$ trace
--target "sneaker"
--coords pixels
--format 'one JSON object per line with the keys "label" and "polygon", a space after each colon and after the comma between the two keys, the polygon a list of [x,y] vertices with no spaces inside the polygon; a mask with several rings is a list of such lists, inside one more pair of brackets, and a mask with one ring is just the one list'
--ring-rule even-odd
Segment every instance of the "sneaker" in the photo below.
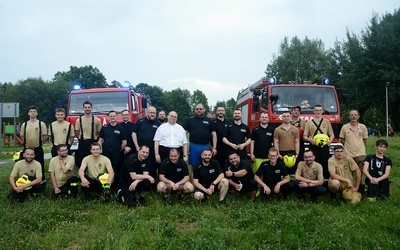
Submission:
{"label": "sneaker", "polygon": [[177,198],[178,202],[182,202],[185,196],[181,193],[179,193]]}
{"label": "sneaker", "polygon": [[219,203],[220,206],[227,206],[226,199],[222,199],[224,200],[220,200]]}
{"label": "sneaker", "polygon": [[169,195],[165,196],[166,197],[162,196],[163,203],[166,205],[169,204],[171,204],[171,200]]}
{"label": "sneaker", "polygon": [[122,191],[120,188],[117,192],[115,198],[116,196],[116,202],[120,203],[121,201],[122,203]]}
{"label": "sneaker", "polygon": [[146,204],[146,202],[145,197],[141,197],[141,195],[138,202],[140,206],[145,206]]}

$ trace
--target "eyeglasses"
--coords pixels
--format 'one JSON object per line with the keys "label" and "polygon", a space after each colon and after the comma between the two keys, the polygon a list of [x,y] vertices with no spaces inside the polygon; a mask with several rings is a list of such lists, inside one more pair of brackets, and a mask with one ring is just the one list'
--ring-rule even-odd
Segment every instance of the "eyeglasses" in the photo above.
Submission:
{"label": "eyeglasses", "polygon": [[313,156],[305,156],[302,158],[307,159],[309,159],[315,157]]}

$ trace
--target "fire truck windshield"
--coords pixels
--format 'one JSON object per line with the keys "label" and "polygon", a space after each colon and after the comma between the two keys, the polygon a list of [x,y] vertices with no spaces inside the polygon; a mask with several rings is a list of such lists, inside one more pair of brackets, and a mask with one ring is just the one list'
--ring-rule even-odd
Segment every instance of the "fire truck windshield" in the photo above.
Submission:
{"label": "fire truck windshield", "polygon": [[313,107],[318,104],[322,106],[327,113],[332,114],[337,114],[339,105],[338,105],[336,96],[333,88],[331,88],[324,86],[303,86],[305,85],[281,86],[277,85],[271,88],[271,94],[275,94],[279,97],[277,99],[273,104],[273,111],[278,114],[282,113],[286,111],[290,111],[292,107],[296,106],[300,106],[303,114],[309,114],[313,113]]}
{"label": "fire truck windshield", "polygon": [[90,101],[92,104],[92,113],[97,114],[106,114],[112,110],[120,112],[124,109],[128,109],[129,101],[128,95],[129,93],[128,91],[114,92],[107,92],[85,93],[75,93],[71,94],[70,99],[68,110],[68,115],[83,115],[83,110],[82,106],[85,101]]}

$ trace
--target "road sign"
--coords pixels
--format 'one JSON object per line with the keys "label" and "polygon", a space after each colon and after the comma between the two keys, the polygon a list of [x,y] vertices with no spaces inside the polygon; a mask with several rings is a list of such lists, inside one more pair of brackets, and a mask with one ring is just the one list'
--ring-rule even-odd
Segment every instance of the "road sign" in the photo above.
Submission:
{"label": "road sign", "polygon": [[10,118],[19,117],[19,103],[17,102],[13,103],[0,103],[1,109],[1,116],[4,118]]}

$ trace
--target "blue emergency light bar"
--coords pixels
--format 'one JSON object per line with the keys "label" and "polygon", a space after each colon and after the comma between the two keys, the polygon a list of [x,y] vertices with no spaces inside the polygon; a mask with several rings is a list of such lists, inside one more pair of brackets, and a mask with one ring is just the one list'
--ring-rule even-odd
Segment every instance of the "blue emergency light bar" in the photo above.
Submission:
{"label": "blue emergency light bar", "polygon": [[81,86],[78,84],[74,85],[73,84],[73,89],[76,90],[81,90]]}
{"label": "blue emergency light bar", "polygon": [[322,85],[329,85],[330,83],[330,82],[329,78],[323,78],[322,81]]}

